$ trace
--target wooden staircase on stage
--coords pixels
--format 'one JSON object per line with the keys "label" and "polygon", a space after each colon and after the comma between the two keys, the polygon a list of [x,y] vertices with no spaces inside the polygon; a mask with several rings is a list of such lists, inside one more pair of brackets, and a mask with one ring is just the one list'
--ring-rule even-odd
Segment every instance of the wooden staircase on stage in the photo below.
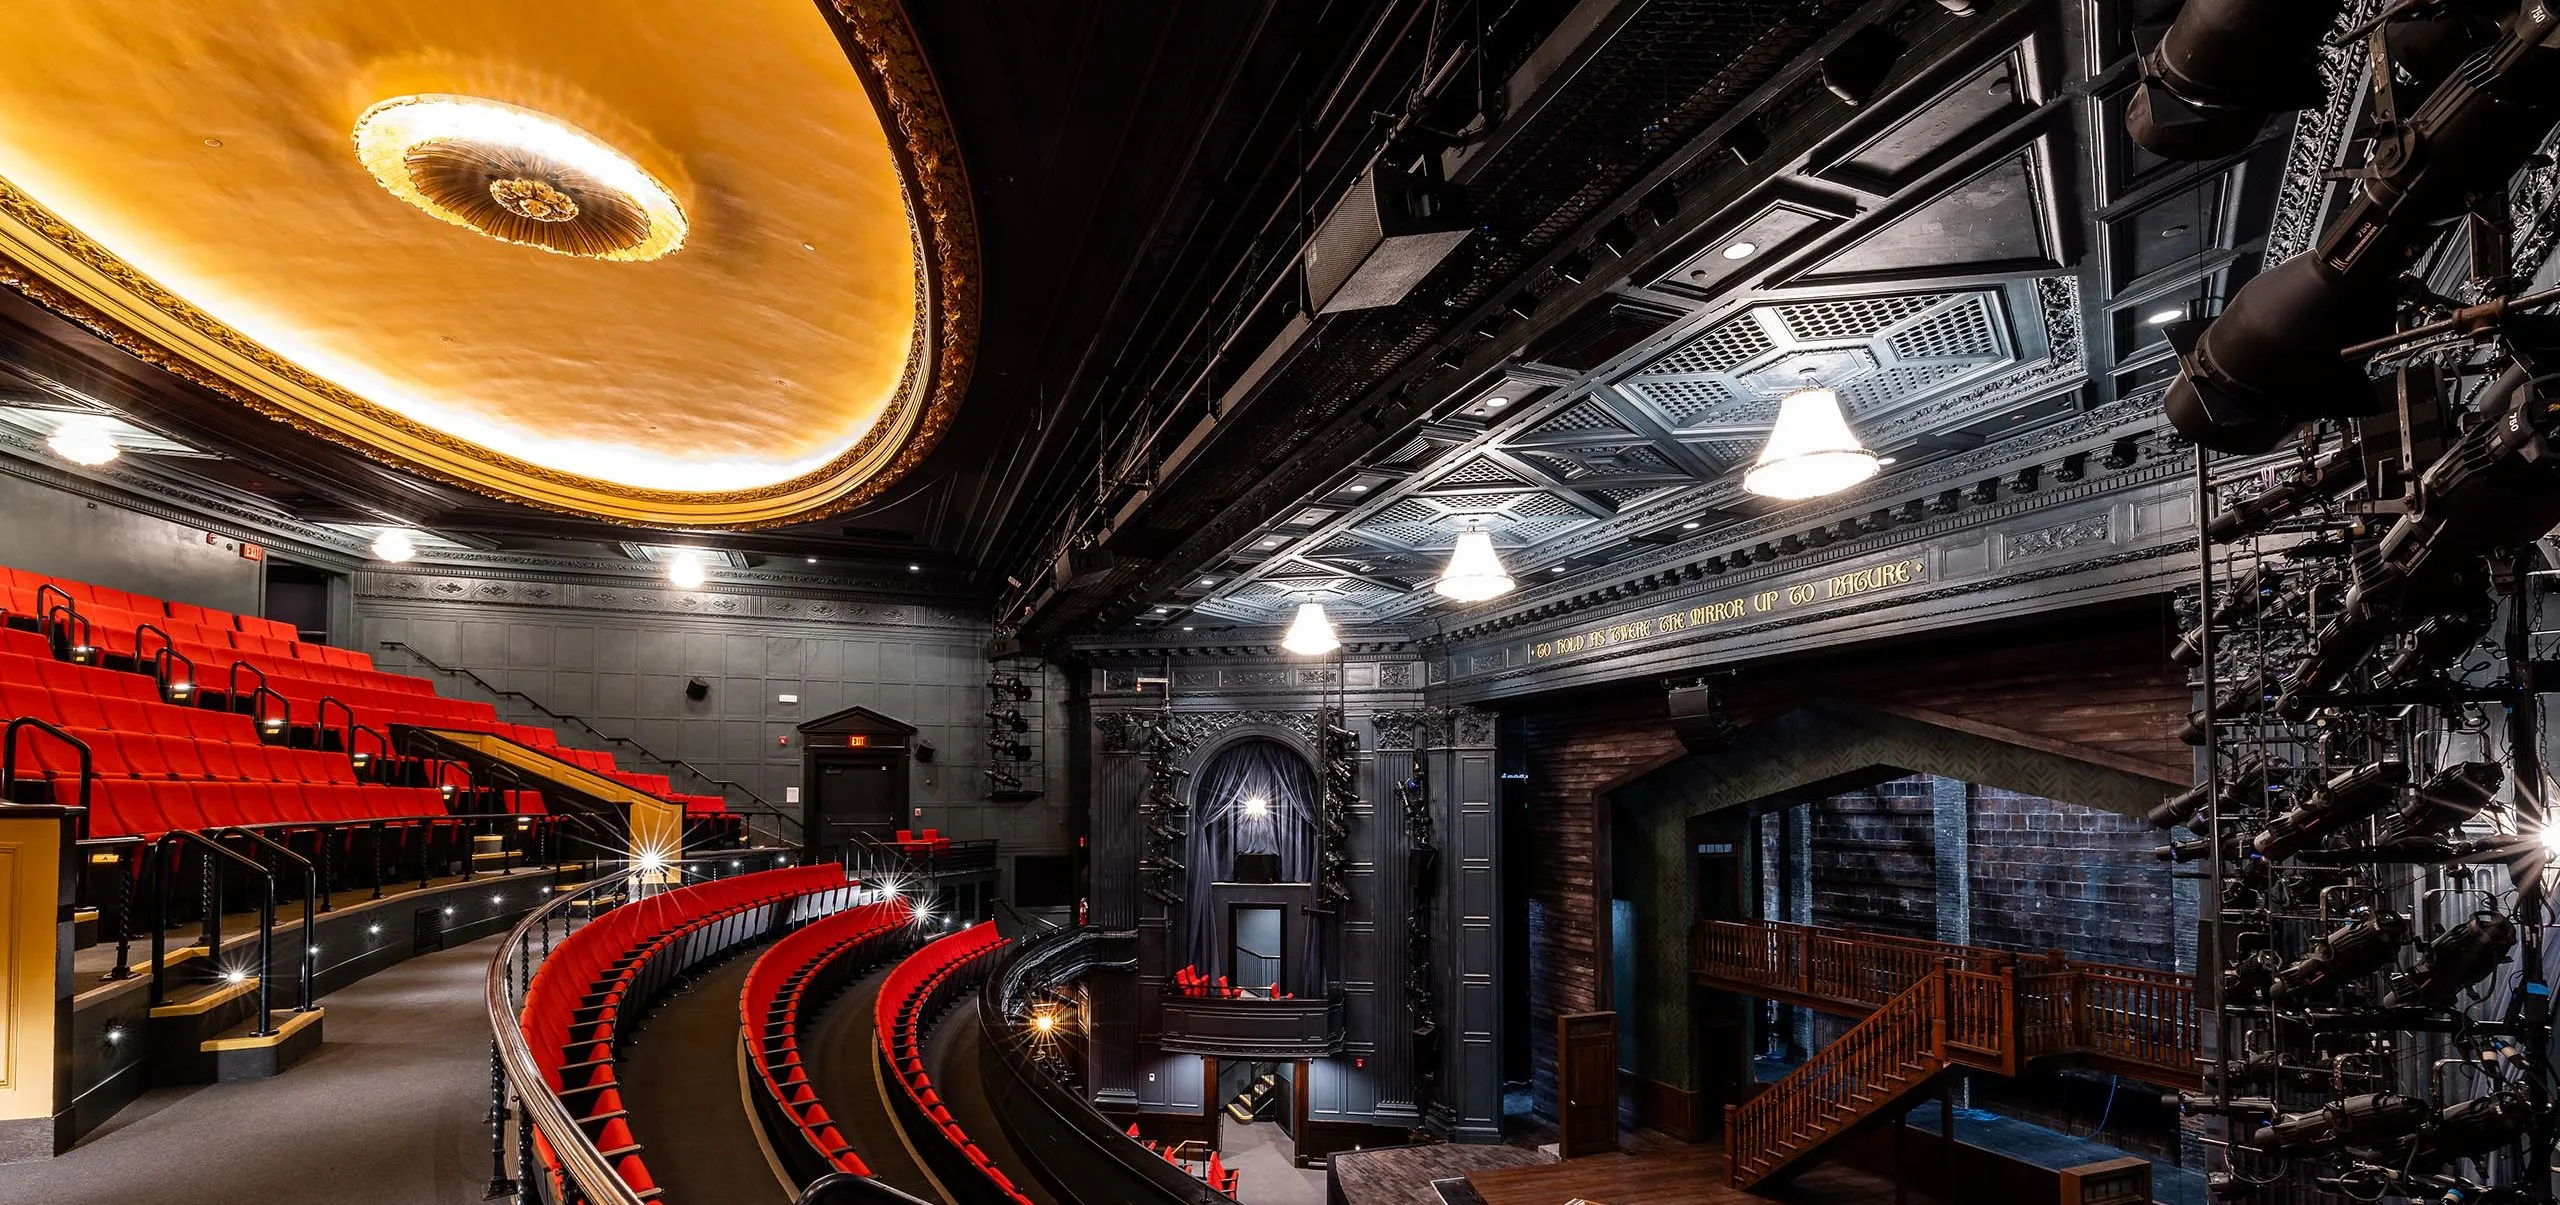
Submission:
{"label": "wooden staircase on stage", "polygon": [[1907,1108],[1949,1069],[1966,1068],[2014,1076],[2030,1063],[2065,1060],[2167,1087],[2197,1082],[2200,1040],[2192,977],[2060,958],[1786,924],[1701,921],[1694,942],[1694,975],[1698,984],[1862,1019],[1853,1028],[1755,1098],[1725,1110],[1729,1182],[1750,1190],[1801,1170],[1836,1141]]}

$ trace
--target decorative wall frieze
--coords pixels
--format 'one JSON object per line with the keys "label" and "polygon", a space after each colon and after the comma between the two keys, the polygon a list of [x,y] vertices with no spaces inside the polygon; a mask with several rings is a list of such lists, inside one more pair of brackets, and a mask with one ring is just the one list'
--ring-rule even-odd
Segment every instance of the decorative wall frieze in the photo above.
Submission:
{"label": "decorative wall frieze", "polygon": [[1379,752],[1491,747],[1496,737],[1496,713],[1475,708],[1444,706],[1380,711],[1371,716]]}
{"label": "decorative wall frieze", "polygon": [[461,576],[431,573],[399,573],[368,570],[353,574],[354,593],[359,600],[393,602],[478,603],[492,605],[686,616],[705,616],[868,627],[918,627],[980,632],[986,628],[985,616],[910,601],[842,596],[831,597],[718,590],[683,590],[665,586],[567,581],[554,577]]}
{"label": "decorative wall frieze", "polygon": [[2109,543],[2112,534],[2110,514],[2099,514],[2025,532],[2010,534],[2007,538],[2006,556],[2013,560],[2045,555],[2090,545]]}
{"label": "decorative wall frieze", "polygon": [[[1155,709],[1124,709],[1099,711],[1095,718],[1097,737],[1105,753],[1152,753],[1151,739],[1168,740],[1178,763],[1187,764],[1201,745],[1234,728],[1248,726],[1287,731],[1311,751],[1317,747],[1321,725],[1319,713],[1312,708],[1304,710],[1272,709],[1169,710]],[[1163,716],[1160,724],[1152,717]]]}
{"label": "decorative wall frieze", "polygon": [[[1832,562],[1904,549],[1970,529],[2012,523],[2019,518],[2170,480],[2188,471],[2191,461],[2173,438],[2156,430],[2158,411],[2149,398],[2129,398],[2050,429],[2051,442],[2000,445],[1934,465],[1924,476],[1895,480],[1893,487],[1812,513],[1792,508],[1666,555],[1635,576],[1597,587],[1588,581],[1522,590],[1504,599],[1499,610],[1419,641],[1426,647],[1462,643],[1525,625],[1546,623],[1584,611],[1611,608],[1663,588],[1715,578],[1719,590],[1801,575],[1815,562]],[[2058,449],[2095,444],[2136,433],[2136,462],[2112,471],[2092,462],[2084,479],[2067,483],[2045,479],[2030,493],[2011,492],[1994,502],[1965,504],[1953,511],[1849,539],[1832,538],[1817,547],[1808,541],[1798,554],[1713,574],[1704,565],[1707,555],[1871,513],[1889,503],[1933,499],[1947,489],[1976,485],[2016,465],[2046,463]]]}

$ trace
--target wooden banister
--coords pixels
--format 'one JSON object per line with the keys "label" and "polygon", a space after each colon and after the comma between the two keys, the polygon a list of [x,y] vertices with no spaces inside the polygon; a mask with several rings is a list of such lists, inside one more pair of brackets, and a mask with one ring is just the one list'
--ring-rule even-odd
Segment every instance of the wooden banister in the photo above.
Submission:
{"label": "wooden banister", "polygon": [[2070,1057],[2170,1086],[2196,1081],[2201,1042],[2192,977],[2143,968],[2071,961],[2056,952],[2018,952],[1776,922],[1701,921],[1696,926],[1693,972],[1700,983],[1862,1018],[1941,972],[1949,976],[1945,1005],[1950,1058],[2010,1074],[2035,1059]]}

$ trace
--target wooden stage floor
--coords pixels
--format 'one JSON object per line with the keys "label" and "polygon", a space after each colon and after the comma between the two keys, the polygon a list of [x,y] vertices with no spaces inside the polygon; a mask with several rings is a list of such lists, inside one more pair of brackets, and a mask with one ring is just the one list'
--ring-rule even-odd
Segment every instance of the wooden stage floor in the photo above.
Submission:
{"label": "wooden stage floor", "polygon": [[[1725,1184],[1725,1159],[1720,1146],[1690,1146],[1649,1134],[1628,1134],[1628,1153],[1590,1156],[1570,1161],[1473,1173],[1468,1180],[1487,1205],[1562,1205],[1579,1197],[1595,1205],[1752,1205],[1775,1200],[1803,1205],[1886,1205],[1894,1200],[1894,1186],[1885,1179],[1837,1165],[1818,1166],[1771,1196],[1738,1192]],[[1915,1205],[1926,1205],[1930,1198],[1915,1192],[1908,1199]]]}

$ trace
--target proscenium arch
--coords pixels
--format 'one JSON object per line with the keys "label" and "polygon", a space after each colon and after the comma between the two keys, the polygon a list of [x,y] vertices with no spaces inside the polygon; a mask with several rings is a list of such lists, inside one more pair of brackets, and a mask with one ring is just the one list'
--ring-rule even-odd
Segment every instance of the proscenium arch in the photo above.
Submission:
{"label": "proscenium arch", "polygon": [[1634,1038],[1636,1074],[1675,1091],[1695,1093],[1704,1085],[1690,1004],[1691,924],[1697,905],[1688,856],[1692,821],[1774,800],[1843,791],[1912,774],[1932,774],[2137,817],[2188,783],[2178,769],[1923,710],[1820,701],[1741,728],[1721,749],[1669,758],[1595,791],[1610,872],[1594,885],[1599,909],[1594,958],[1605,985],[1613,958],[1607,919],[1611,898],[1629,898],[1636,910],[1635,1000],[1616,1001],[1622,1030]]}

